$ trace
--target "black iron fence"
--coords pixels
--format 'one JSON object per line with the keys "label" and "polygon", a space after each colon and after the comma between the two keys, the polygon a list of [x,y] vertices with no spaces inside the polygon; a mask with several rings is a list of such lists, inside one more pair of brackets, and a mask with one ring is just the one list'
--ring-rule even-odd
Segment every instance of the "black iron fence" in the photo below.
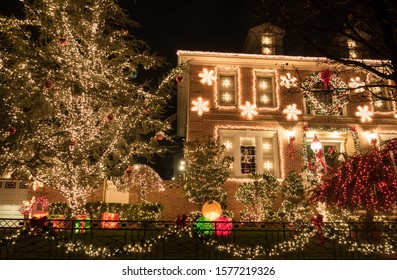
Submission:
{"label": "black iron fence", "polygon": [[42,220],[0,219],[0,259],[97,259],[101,258],[116,259],[397,259],[397,222],[361,223],[356,222],[342,223],[326,223],[320,226],[312,223],[292,223],[282,222],[248,223],[234,222],[225,227],[221,224],[207,226],[189,224],[176,226],[173,221],[125,221],[91,220]]}

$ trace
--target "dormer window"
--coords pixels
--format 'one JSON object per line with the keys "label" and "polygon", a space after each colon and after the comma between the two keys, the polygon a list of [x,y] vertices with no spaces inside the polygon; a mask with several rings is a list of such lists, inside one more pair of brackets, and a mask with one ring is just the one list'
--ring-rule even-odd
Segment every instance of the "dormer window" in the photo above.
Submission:
{"label": "dormer window", "polygon": [[274,36],[271,34],[262,34],[261,39],[262,50],[262,54],[268,55],[273,54],[274,54]]}
{"label": "dormer window", "polygon": [[359,57],[359,55],[357,43],[352,39],[348,38],[347,41],[348,52],[349,58],[354,59],[360,58]]}

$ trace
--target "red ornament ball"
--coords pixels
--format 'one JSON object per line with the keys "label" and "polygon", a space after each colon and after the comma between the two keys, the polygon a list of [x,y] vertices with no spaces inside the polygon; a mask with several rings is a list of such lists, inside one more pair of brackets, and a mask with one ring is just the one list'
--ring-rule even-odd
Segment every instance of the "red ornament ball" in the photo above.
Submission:
{"label": "red ornament ball", "polygon": [[165,138],[161,135],[156,135],[155,138],[155,140],[161,141]]}
{"label": "red ornament ball", "polygon": [[123,35],[128,35],[129,32],[127,28],[123,28],[122,27],[121,32]]}
{"label": "red ornament ball", "polygon": [[15,134],[17,130],[15,127],[11,127],[9,130],[10,135]]}
{"label": "red ornament ball", "polygon": [[115,119],[115,116],[111,113],[106,116],[107,121],[111,122],[112,121]]}
{"label": "red ornament ball", "polygon": [[54,82],[50,80],[46,80],[44,83],[44,87],[47,89],[51,89],[55,86]]}
{"label": "red ornament ball", "polygon": [[66,46],[67,44],[67,40],[63,38],[59,40],[59,45],[62,46]]}

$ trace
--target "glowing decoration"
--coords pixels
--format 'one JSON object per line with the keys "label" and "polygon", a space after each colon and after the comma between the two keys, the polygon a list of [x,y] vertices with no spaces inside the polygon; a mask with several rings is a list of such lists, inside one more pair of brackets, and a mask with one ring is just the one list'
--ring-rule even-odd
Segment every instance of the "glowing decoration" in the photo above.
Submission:
{"label": "glowing decoration", "polygon": [[366,133],[366,137],[369,143],[370,144],[374,146],[375,149],[376,146],[378,141],[378,137],[376,133],[371,131],[371,132]]}
{"label": "glowing decoration", "polygon": [[199,81],[203,84],[206,84],[210,86],[216,81],[216,78],[214,70],[212,70],[208,71],[205,67],[202,72],[197,75],[201,78],[201,81]]}
{"label": "glowing decoration", "polygon": [[233,225],[229,217],[220,216],[214,221],[215,227],[215,235],[218,236],[226,236],[230,235]]}
{"label": "glowing decoration", "polygon": [[86,214],[75,215],[74,228],[74,232],[77,233],[87,233],[90,231],[91,223],[90,219],[90,215]]}
{"label": "glowing decoration", "polygon": [[192,103],[193,107],[192,107],[191,111],[196,112],[197,112],[199,116],[202,116],[203,112],[209,112],[209,101],[207,100],[203,100],[203,98],[202,97],[198,97],[197,100],[193,100]]}
{"label": "glowing decoration", "polygon": [[62,231],[65,227],[65,216],[62,214],[50,214],[48,217],[48,221],[52,228],[55,232],[60,231]]}
{"label": "glowing decoration", "polygon": [[266,90],[268,87],[268,85],[266,81],[262,81],[259,85],[260,88],[264,90]]}
{"label": "glowing decoration", "polygon": [[[309,76],[302,84],[304,97],[308,106],[318,114],[332,115],[339,114],[341,109],[347,104],[348,100],[348,91],[346,90],[347,86],[340,78],[334,75],[328,70],[327,69],[320,72],[314,73]],[[322,90],[324,92],[321,94],[327,94],[332,100],[332,104],[326,104],[320,101],[315,97],[315,93],[321,93]]]}
{"label": "glowing decoration", "polygon": [[26,217],[30,218],[32,213],[33,204],[34,204],[36,200],[35,196],[33,196],[30,201],[23,201],[23,205],[19,208],[19,211]]}
{"label": "glowing decoration", "polygon": [[272,170],[273,168],[273,163],[270,161],[268,160],[264,162],[264,169],[268,171]]}
{"label": "glowing decoration", "polygon": [[117,228],[119,223],[117,222],[119,219],[119,215],[116,213],[115,213],[106,212],[102,214],[102,220],[107,220],[100,223],[102,228],[112,229]]}
{"label": "glowing decoration", "polygon": [[217,202],[213,200],[205,203],[202,207],[202,213],[205,218],[211,221],[213,221],[220,217],[222,213],[222,209],[221,205]]}
{"label": "glowing decoration", "polygon": [[322,149],[322,145],[318,138],[316,134],[315,134],[312,141],[310,146],[312,150],[316,153],[317,153]]}
{"label": "glowing decoration", "polygon": [[194,229],[197,234],[202,235],[212,235],[214,232],[214,226],[211,220],[210,220],[205,217],[199,217],[194,223]]}
{"label": "glowing decoration", "polygon": [[291,120],[291,119],[296,121],[297,119],[298,121],[298,115],[302,114],[302,111],[298,109],[296,104],[291,104],[293,105],[288,105],[286,109],[283,110],[283,114],[286,114],[287,116],[287,120]]}
{"label": "glowing decoration", "polygon": [[280,76],[280,85],[288,89],[293,87],[297,87],[297,79],[296,77],[292,77],[291,73],[287,72],[286,75],[284,75]]}
{"label": "glowing decoration", "polygon": [[296,132],[293,130],[287,130],[286,135],[287,133],[288,141],[288,152],[291,158],[292,159],[294,160],[295,159],[294,142],[296,138],[295,139]]}
{"label": "glowing decoration", "polygon": [[224,93],[222,96],[222,100],[225,102],[230,102],[232,99],[232,97],[230,93]]}
{"label": "glowing decoration", "polygon": [[232,150],[233,148],[233,143],[231,141],[227,140],[224,145],[225,145],[226,150]]}
{"label": "glowing decoration", "polygon": [[268,96],[266,95],[262,95],[261,97],[261,101],[265,104],[269,103],[270,100]]}
{"label": "glowing decoration", "polygon": [[361,82],[360,77],[356,76],[358,77],[352,78],[350,78],[350,80],[348,84],[349,88],[354,89],[354,92],[357,93],[361,93],[365,91],[364,85],[365,87],[365,82]]}
{"label": "glowing decoration", "polygon": [[359,106],[357,107],[358,111],[356,111],[355,115],[361,118],[361,122],[368,122],[372,121],[372,117],[374,113],[371,111],[370,111],[368,106],[366,105],[364,106]]}
{"label": "glowing decoration", "polygon": [[241,115],[243,116],[247,116],[249,120],[253,118],[253,115],[257,115],[259,113],[256,110],[256,106],[254,103],[252,106],[248,100],[245,104],[245,106],[241,105],[239,107],[240,111],[241,109],[242,111]]}
{"label": "glowing decoration", "polygon": [[271,149],[271,144],[269,142],[265,142],[264,144],[263,142],[263,150],[268,151]]}
{"label": "glowing decoration", "polygon": [[374,102],[374,106],[378,108],[381,108],[383,105],[383,100],[377,100]]}

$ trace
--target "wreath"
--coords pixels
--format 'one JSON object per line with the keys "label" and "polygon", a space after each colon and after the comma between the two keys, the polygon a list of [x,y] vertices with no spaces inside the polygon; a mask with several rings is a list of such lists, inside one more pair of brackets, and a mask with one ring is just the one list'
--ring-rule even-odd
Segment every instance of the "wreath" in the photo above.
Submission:
{"label": "wreath", "polygon": [[[340,113],[340,109],[347,104],[348,100],[348,96],[347,85],[338,77],[332,74],[332,73],[329,69],[325,69],[325,70],[311,74],[302,84],[303,90],[303,94],[308,106],[317,113],[320,114],[335,115]],[[326,94],[332,98],[332,104],[327,104],[321,102],[315,97],[315,93],[319,93]]]}

